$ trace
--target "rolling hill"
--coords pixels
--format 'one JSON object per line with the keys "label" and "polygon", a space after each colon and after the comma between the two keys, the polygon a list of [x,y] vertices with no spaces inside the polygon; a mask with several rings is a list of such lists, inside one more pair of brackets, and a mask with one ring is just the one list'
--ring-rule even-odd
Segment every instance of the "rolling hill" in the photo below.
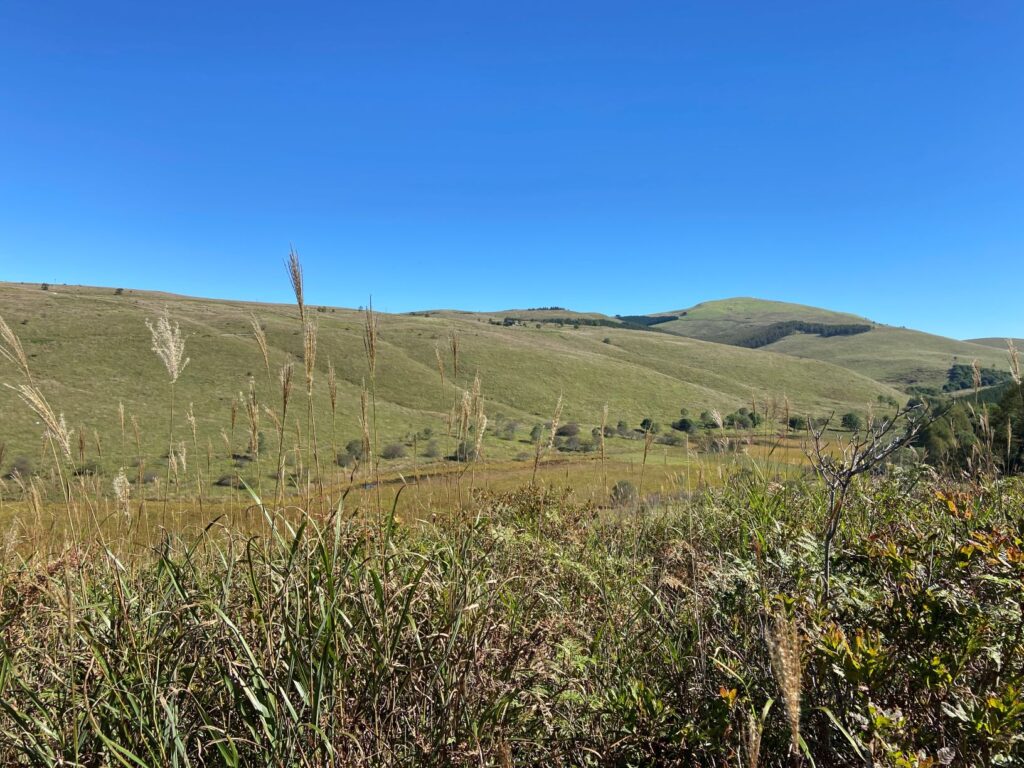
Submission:
{"label": "rolling hill", "polygon": [[[764,339],[767,330],[780,328],[788,332],[767,344],[758,345],[759,349],[838,365],[891,386],[903,389],[914,386],[943,387],[951,366],[957,363],[969,365],[975,358],[982,367],[1008,370],[1004,341],[1001,350],[984,343],[961,341],[907,329],[881,325],[855,315],[835,312],[801,305],[747,298],[703,302],[689,309],[651,315],[655,317],[676,315],[677,319],[657,324],[659,330],[692,338],[731,344],[742,344],[749,339]],[[845,328],[853,332],[826,336],[814,331],[816,326]]]}
{"label": "rolling hill", "polygon": [[[665,423],[678,416],[679,408],[732,410],[756,400],[788,398],[794,410],[805,413],[863,410],[881,399],[901,396],[894,388],[827,362],[801,360],[769,350],[751,350],[674,335],[601,326],[522,323],[506,327],[495,317],[443,312],[428,315],[381,315],[377,380],[377,415],[382,444],[426,428],[444,434],[444,416],[478,373],[492,423],[514,419],[526,427],[549,418],[560,392],[564,398],[563,419],[598,424],[603,404],[608,403],[610,422],[624,420],[634,425],[646,415]],[[123,443],[134,441],[131,418],[137,419],[144,452],[165,449],[170,390],[165,372],[153,351],[145,321],[165,312],[183,328],[189,362],[176,387],[178,438],[187,437],[184,413],[192,404],[200,447],[243,444],[245,429],[241,408],[232,432],[230,412],[252,375],[261,401],[275,407],[279,400],[278,369],[301,354],[302,339],[295,306],[221,301],[109,288],[0,284],[0,313],[22,338],[38,383],[52,404],[88,444],[90,454],[126,453]],[[359,398],[367,373],[363,347],[363,314],[346,308],[309,308],[320,326],[314,399],[321,442],[329,446],[332,422],[326,380],[328,361],[336,368],[339,384],[335,435],[339,444],[359,436]],[[39,452],[41,427],[11,389],[0,386],[0,442],[6,443],[8,455]],[[268,373],[249,321],[253,315],[265,326],[271,366]],[[459,370],[455,385],[448,340],[453,333],[459,338]],[[291,414],[305,413],[303,382],[298,374]],[[522,452],[522,445],[495,440],[491,454]],[[0,359],[0,382],[16,383],[18,371]],[[436,349],[441,349],[446,368],[443,389],[438,372]],[[118,405],[123,403],[129,425],[122,434]],[[273,431],[266,416],[261,429]]]}
{"label": "rolling hill", "polygon": [[704,302],[690,308],[671,312],[656,313],[650,316],[676,318],[657,324],[660,330],[692,338],[736,345],[774,324],[795,321],[822,324],[872,324],[869,320],[856,316],[802,305],[743,297],[730,299]]}
{"label": "rolling hill", "polygon": [[1002,351],[1007,351],[1007,341],[1012,341],[1018,350],[1024,349],[1024,339],[1016,338],[1009,339],[1002,337],[990,337],[986,338],[968,339],[969,343],[996,348]]}

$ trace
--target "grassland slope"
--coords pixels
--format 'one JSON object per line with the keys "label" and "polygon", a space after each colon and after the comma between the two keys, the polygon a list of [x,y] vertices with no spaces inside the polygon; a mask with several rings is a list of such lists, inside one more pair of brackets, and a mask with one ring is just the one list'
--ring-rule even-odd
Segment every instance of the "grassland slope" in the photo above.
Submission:
{"label": "grassland slope", "polygon": [[978,338],[966,340],[969,343],[995,348],[1005,352],[1007,349],[1007,341],[1012,341],[1018,350],[1024,348],[1024,339],[1017,338],[995,337],[988,337],[984,338]]}
{"label": "grassland slope", "polygon": [[866,319],[853,315],[803,305],[744,297],[703,302],[687,309],[657,313],[652,316],[676,316],[676,319],[658,325],[658,329],[679,335],[727,344],[735,344],[748,337],[750,333],[780,322],[798,321],[829,324],[871,323]]}
{"label": "grassland slope", "polygon": [[[612,423],[622,418],[634,425],[646,415],[664,423],[677,417],[680,408],[732,410],[755,399],[788,398],[794,409],[811,413],[865,409],[871,402],[898,394],[893,389],[833,365],[664,334],[591,326],[525,325],[502,327],[475,316],[441,316],[381,315],[377,381],[377,423],[381,441],[398,440],[426,427],[443,434],[446,414],[478,373],[493,425],[498,416],[528,425],[548,419],[560,394],[564,400],[564,418],[595,425],[606,402]],[[192,405],[201,445],[243,444],[245,429],[239,396],[252,376],[261,402],[278,407],[278,368],[299,360],[303,342],[294,306],[210,300],[126,290],[119,295],[112,289],[0,283],[0,313],[22,338],[39,384],[56,410],[62,411],[93,454],[133,440],[132,417],[139,421],[144,453],[159,449],[168,424],[169,388],[166,373],[153,352],[145,321],[165,312],[181,325],[191,361],[177,383],[178,437],[187,436],[182,414]],[[353,310],[319,307],[310,312],[320,324],[314,400],[321,444],[357,438],[360,392],[368,376],[363,347],[363,315]],[[39,452],[41,427],[11,389],[0,387],[0,441],[7,444],[8,455]],[[329,360],[337,372],[337,417],[333,428],[326,381]],[[254,337],[250,317],[263,324],[269,345],[269,372]],[[300,373],[290,413],[306,414]],[[490,455],[522,451],[522,446],[495,440]],[[454,372],[448,342],[453,333],[459,339],[459,371]],[[0,367],[0,382],[16,383],[17,370],[8,364]],[[445,382],[441,385],[436,349],[445,360]],[[123,403],[128,425],[122,433],[118,405]],[[237,410],[236,425],[229,435],[231,408]],[[289,429],[306,429],[304,421],[289,422]],[[261,429],[274,434],[266,417]]]}
{"label": "grassland slope", "polygon": [[903,389],[913,386],[941,387],[946,381],[949,368],[956,363],[970,364],[976,358],[981,366],[1004,370],[1008,368],[1005,353],[992,346],[958,340],[907,329],[881,325],[859,316],[801,305],[748,298],[703,302],[687,310],[663,314],[677,314],[679,319],[657,325],[660,330],[693,338],[730,344],[740,343],[745,339],[775,324],[797,321],[811,324],[834,325],[870,325],[870,330],[849,335],[822,336],[816,333],[792,332],[760,349],[835,364],[894,387]]}

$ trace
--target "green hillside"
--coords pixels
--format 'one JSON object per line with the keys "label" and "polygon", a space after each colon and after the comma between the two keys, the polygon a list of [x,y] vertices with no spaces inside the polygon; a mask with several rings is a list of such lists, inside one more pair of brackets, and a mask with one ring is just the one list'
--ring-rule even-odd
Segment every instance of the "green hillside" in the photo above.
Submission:
{"label": "green hillside", "polygon": [[1005,352],[1008,348],[1007,341],[1012,341],[1018,350],[1024,349],[1024,339],[1015,338],[1009,339],[1002,337],[989,337],[987,338],[979,338],[966,340],[970,343],[995,348]]}
{"label": "green hillside", "polygon": [[871,323],[861,317],[802,305],[744,297],[704,302],[687,309],[671,312],[657,313],[653,316],[676,316],[677,319],[662,323],[656,327],[661,330],[688,337],[728,344],[735,344],[747,338],[751,332],[779,322],[796,321],[831,324]]}
{"label": "green hillside", "polygon": [[484,319],[498,321],[508,318],[526,321],[538,321],[543,322],[555,320],[563,320],[568,322],[587,319],[615,321],[615,319],[599,313],[580,312],[558,307],[548,307],[546,308],[520,309],[511,309],[489,312],[473,312],[447,309],[408,313],[415,316],[436,317],[455,319]]}
{"label": "green hillside", "polygon": [[[658,333],[602,327],[522,324],[504,328],[481,316],[446,313],[437,316],[381,315],[377,379],[378,425],[382,444],[425,428],[444,434],[444,417],[456,399],[448,335],[457,334],[460,348],[457,386],[464,390],[478,372],[492,425],[504,418],[518,420],[525,428],[549,418],[560,392],[564,397],[563,419],[594,425],[607,402],[612,424],[621,419],[634,425],[647,415],[665,423],[678,416],[679,408],[732,410],[751,401],[787,397],[796,411],[864,410],[868,405],[898,394],[891,388],[833,365]],[[86,440],[89,454],[122,455],[118,402],[139,422],[145,453],[165,446],[169,390],[166,373],[153,351],[145,321],[166,311],[187,337],[186,353],[191,360],[176,386],[178,437],[188,435],[183,413],[192,402],[202,445],[223,451],[223,433],[230,433],[230,408],[253,375],[261,401],[277,408],[279,366],[300,356],[302,341],[295,306],[218,301],[102,288],[0,284],[0,312],[22,339],[38,382],[51,403]],[[331,419],[326,382],[329,359],[338,375],[337,442],[357,438],[360,390],[367,375],[363,346],[363,315],[358,311],[321,307],[310,309],[319,324],[315,401],[320,441],[329,446]],[[17,453],[38,455],[42,428],[9,388],[0,388],[0,442],[6,443],[8,458]],[[264,324],[270,348],[269,376],[250,324],[251,312]],[[524,451],[521,443],[494,439],[487,445],[492,457]],[[292,415],[305,413],[302,376],[297,370]],[[244,446],[245,419],[240,409],[234,433],[226,435],[240,451]],[[14,367],[0,360],[0,382],[15,383],[19,379]],[[435,350],[439,346],[445,358],[446,380],[442,391]],[[265,415],[261,429],[274,432]],[[133,442],[130,424],[125,440]]]}
{"label": "green hillside", "polygon": [[919,385],[941,387],[945,382],[949,368],[957,363],[970,365],[975,358],[982,367],[1008,370],[1006,353],[998,349],[905,329],[880,326],[866,334],[847,337],[821,338],[808,335],[794,335],[768,346],[767,349],[787,354],[821,360],[841,365],[897,387]]}
{"label": "green hillside", "polygon": [[858,326],[853,334],[825,336],[809,332],[791,332],[759,349],[836,364],[894,387],[925,386],[941,388],[946,381],[948,369],[956,363],[969,364],[976,358],[981,366],[1007,370],[1008,366],[1005,353],[991,346],[947,338],[912,330],[875,324],[861,317],[800,305],[746,298],[704,302],[689,309],[667,314],[678,314],[679,319],[657,325],[658,329],[694,338],[731,344],[741,343],[778,324],[796,321],[827,326]]}

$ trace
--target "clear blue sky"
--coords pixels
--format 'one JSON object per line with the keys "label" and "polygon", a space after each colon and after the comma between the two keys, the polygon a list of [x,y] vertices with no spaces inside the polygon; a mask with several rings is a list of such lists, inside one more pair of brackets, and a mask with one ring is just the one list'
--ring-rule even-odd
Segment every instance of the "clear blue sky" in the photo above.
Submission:
{"label": "clear blue sky", "polygon": [[0,279],[116,285],[218,297],[287,300],[282,260],[293,242],[304,260],[311,303],[356,306],[372,293],[376,305],[391,312],[437,307],[481,309],[553,305],[623,314],[679,309],[710,298],[749,295],[823,305],[948,335],[1024,335],[1024,4],[1017,0],[765,2],[449,2],[275,3],[4,0],[0,5]]}

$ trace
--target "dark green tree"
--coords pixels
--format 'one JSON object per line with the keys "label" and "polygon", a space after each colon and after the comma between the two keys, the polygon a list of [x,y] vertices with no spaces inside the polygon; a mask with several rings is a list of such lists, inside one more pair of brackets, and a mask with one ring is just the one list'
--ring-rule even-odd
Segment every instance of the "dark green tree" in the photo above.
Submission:
{"label": "dark green tree", "polygon": [[850,431],[856,431],[861,429],[864,423],[858,414],[852,412],[848,412],[841,417],[841,427]]}

